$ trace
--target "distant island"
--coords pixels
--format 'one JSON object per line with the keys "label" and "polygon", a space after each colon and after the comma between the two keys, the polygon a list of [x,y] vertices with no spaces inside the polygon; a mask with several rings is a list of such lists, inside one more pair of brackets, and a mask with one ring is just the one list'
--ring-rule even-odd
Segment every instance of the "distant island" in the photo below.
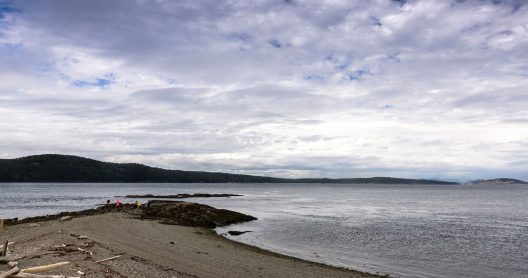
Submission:
{"label": "distant island", "polygon": [[499,178],[495,179],[481,179],[465,183],[467,184],[476,185],[504,185],[519,184],[528,185],[528,182],[522,180],[506,178]]}
{"label": "distant island", "polygon": [[409,179],[386,177],[333,179],[325,178],[313,178],[291,179],[212,172],[196,171],[168,170],[135,163],[116,163],[104,162],[77,156],[53,154],[46,154],[10,159],[0,159],[0,182],[66,182],[121,183],[321,183],[388,184],[426,184],[447,185],[459,183],[446,181],[419,179]]}

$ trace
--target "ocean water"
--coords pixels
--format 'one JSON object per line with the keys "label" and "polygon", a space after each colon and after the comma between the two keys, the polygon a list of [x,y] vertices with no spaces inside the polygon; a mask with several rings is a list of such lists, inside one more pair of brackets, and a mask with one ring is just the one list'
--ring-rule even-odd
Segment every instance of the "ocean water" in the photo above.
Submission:
{"label": "ocean water", "polygon": [[252,231],[243,235],[226,237],[280,253],[314,261],[400,277],[528,277],[528,186],[422,185],[377,185],[277,184],[0,184],[0,218],[24,217],[91,208],[117,196],[132,194],[222,193],[242,194],[242,197],[222,198],[198,198],[190,200],[257,216],[259,220],[217,229],[222,234],[230,230]]}

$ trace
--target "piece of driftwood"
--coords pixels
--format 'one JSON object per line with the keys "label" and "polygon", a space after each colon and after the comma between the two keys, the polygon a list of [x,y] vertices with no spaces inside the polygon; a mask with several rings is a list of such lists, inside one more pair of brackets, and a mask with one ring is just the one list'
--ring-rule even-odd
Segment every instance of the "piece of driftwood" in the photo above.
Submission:
{"label": "piece of driftwood", "polygon": [[62,275],[45,275],[26,273],[20,272],[16,274],[8,277],[11,278],[81,278],[79,277],[70,277]]}
{"label": "piece of driftwood", "polygon": [[34,267],[23,269],[20,271],[23,273],[28,273],[32,274],[45,272],[61,268],[65,267],[71,264],[69,263],[71,262],[61,262],[59,263],[58,263],[46,265]]}
{"label": "piece of driftwood", "polygon": [[1,256],[6,256],[7,254],[7,252],[9,244],[8,245],[9,241],[6,239],[4,242],[3,247]]}
{"label": "piece of driftwood", "polygon": [[95,263],[99,263],[108,261],[116,259],[122,256],[123,255],[119,255],[115,256],[104,259],[96,261]]}
{"label": "piece of driftwood", "polygon": [[8,255],[9,256],[4,256],[0,257],[0,264],[4,264],[10,262],[10,261],[14,261],[19,260],[23,258],[22,256]]}
{"label": "piece of driftwood", "polygon": [[[14,242],[9,242],[8,245],[8,247],[16,243]],[[4,244],[0,244],[0,249],[3,250],[4,246]]]}
{"label": "piece of driftwood", "polygon": [[20,268],[16,267],[15,267],[10,270],[6,272],[0,273],[0,278],[2,278],[13,277],[11,276],[20,272]]}
{"label": "piece of driftwood", "polygon": [[93,256],[93,253],[90,251],[85,250],[79,247],[77,247],[77,251],[78,250],[82,252],[91,255],[89,256]]}

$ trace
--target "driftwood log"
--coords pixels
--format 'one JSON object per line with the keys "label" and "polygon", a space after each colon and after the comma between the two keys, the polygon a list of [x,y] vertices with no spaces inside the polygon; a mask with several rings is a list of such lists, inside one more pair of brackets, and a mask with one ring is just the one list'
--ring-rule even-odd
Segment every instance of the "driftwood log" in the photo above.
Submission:
{"label": "driftwood log", "polygon": [[104,259],[96,261],[95,263],[99,263],[108,261],[116,259],[122,256],[120,255],[116,255],[118,256],[115,256]]}
{"label": "driftwood log", "polygon": [[3,247],[1,250],[2,250],[2,252],[1,256],[6,256],[7,254],[9,243],[10,242],[6,239],[4,242]]}
{"label": "driftwood log", "polygon": [[12,277],[12,275],[14,275],[20,272],[20,268],[16,267],[15,267],[10,270],[6,272],[0,273],[0,278],[3,278]]}
{"label": "driftwood log", "polygon": [[22,259],[24,257],[20,256],[9,255],[7,256],[0,257],[0,264],[4,264],[10,262],[10,261],[14,261]]}
{"label": "driftwood log", "polygon": [[70,277],[62,275],[45,275],[23,272],[28,270],[35,271],[39,269],[43,272],[55,269],[69,265],[69,261],[60,263],[25,269],[21,269],[17,266],[13,267],[10,271],[0,273],[0,278],[81,278],[79,277]]}
{"label": "driftwood log", "polygon": [[58,263],[46,265],[34,267],[23,269],[20,271],[23,273],[28,273],[32,274],[45,272],[61,268],[65,267],[71,264],[69,263],[71,262],[61,262],[59,263]]}
{"label": "driftwood log", "polygon": [[9,278],[81,278],[79,277],[70,277],[62,275],[44,275],[34,274],[19,272],[19,273],[9,276]]}

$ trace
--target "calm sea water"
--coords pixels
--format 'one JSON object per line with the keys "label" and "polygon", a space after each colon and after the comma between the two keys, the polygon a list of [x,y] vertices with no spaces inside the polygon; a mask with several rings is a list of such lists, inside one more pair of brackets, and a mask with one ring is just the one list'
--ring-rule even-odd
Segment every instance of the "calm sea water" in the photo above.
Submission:
{"label": "calm sea water", "polygon": [[0,184],[0,218],[24,217],[91,208],[119,195],[134,194],[220,193],[237,193],[245,196],[229,198],[202,198],[189,200],[254,215],[260,220],[218,229],[219,234],[230,230],[248,230],[253,231],[237,237],[228,237],[266,249],[318,262],[404,277],[528,277],[528,186],[498,186],[366,185],[282,184]]}

